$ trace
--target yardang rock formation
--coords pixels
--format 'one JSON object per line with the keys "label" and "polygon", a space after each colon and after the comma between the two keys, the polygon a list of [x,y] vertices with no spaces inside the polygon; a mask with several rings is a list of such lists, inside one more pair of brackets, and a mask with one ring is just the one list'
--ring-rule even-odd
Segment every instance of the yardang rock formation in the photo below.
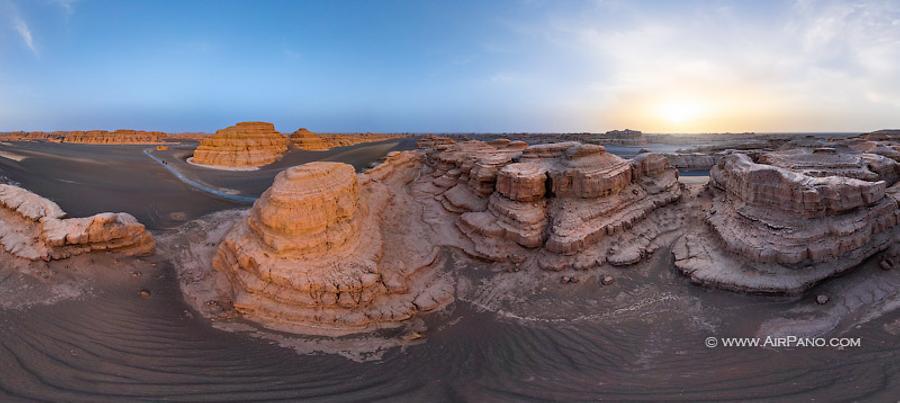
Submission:
{"label": "yardang rock formation", "polygon": [[522,142],[496,140],[488,143],[477,141],[438,145],[429,152],[430,176],[423,176],[420,190],[435,196],[446,210],[459,214],[455,224],[472,242],[463,248],[472,255],[489,260],[521,262],[536,257],[541,267],[550,270],[593,267],[607,262],[618,265],[635,263],[658,247],[657,237],[673,230],[679,220],[674,215],[657,210],[678,200],[682,194],[676,171],[659,154],[644,154],[630,161],[608,153],[602,146],[569,142],[528,146]]}
{"label": "yardang rock formation", "polygon": [[437,269],[441,262],[438,251],[421,233],[404,207],[410,201],[395,191],[416,174],[420,156],[412,153],[395,154],[378,168],[357,176],[350,164],[317,162],[287,169],[277,176],[272,186],[257,201],[245,219],[238,223],[221,243],[213,261],[213,267],[229,276],[235,308],[248,318],[276,328],[305,333],[337,335],[390,326],[409,318],[417,312],[433,310],[453,300],[452,289]]}
{"label": "yardang rock formation", "polygon": [[762,154],[755,163],[747,154],[735,154],[722,158],[710,172],[713,200],[705,220],[708,226],[689,231],[674,247],[675,265],[697,283],[741,291],[792,293],[801,292],[821,280],[854,267],[870,256],[890,246],[900,218],[899,199],[886,190],[896,181],[896,162],[883,160],[876,155],[838,154],[832,149],[819,148]]}
{"label": "yardang rock formation", "polygon": [[15,256],[30,260],[56,260],[94,251],[112,251],[130,255],[145,255],[153,252],[155,243],[152,237],[134,217],[126,213],[103,213],[83,218],[64,218],[66,214],[56,203],[16,186],[0,184],[0,243],[5,251]]}
{"label": "yardang rock formation", "polygon": [[289,140],[276,131],[273,124],[262,122],[242,122],[233,126],[219,130],[213,135],[202,140],[194,152],[191,162],[196,164],[227,168],[253,168],[263,166],[279,160],[287,150]]}
{"label": "yardang rock formation", "polygon": [[352,134],[316,134],[305,128],[301,128],[290,135],[290,139],[294,146],[302,150],[313,151],[323,151],[338,147],[342,147],[365,143],[375,142],[404,137],[401,135],[364,133]]}

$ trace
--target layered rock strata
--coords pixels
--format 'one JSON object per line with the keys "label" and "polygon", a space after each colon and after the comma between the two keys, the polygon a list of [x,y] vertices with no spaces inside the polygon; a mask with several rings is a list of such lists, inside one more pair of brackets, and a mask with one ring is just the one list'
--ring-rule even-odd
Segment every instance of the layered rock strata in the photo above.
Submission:
{"label": "layered rock strata", "polygon": [[276,131],[273,124],[262,122],[242,122],[232,126],[218,131],[213,135],[202,140],[194,152],[191,162],[197,164],[217,167],[244,168],[251,168],[263,166],[279,160],[287,150],[289,140]]}
{"label": "layered rock strata", "polygon": [[409,198],[397,190],[416,176],[421,164],[421,155],[409,152],[390,154],[383,164],[358,176],[350,164],[317,162],[290,168],[278,174],[272,186],[257,201],[245,219],[235,225],[220,244],[213,261],[213,267],[226,274],[229,280],[235,308],[247,318],[275,328],[304,333],[335,335],[369,330],[396,324],[419,312],[433,310],[453,300],[452,289],[435,268],[441,263],[440,252],[416,224]]}
{"label": "layered rock strata", "polygon": [[98,251],[120,252],[126,255],[145,255],[153,252],[155,243],[152,237],[134,217],[126,213],[103,213],[83,218],[65,218],[66,214],[56,203],[16,186],[0,184],[0,243],[5,251],[20,258],[45,261],[63,259],[71,256]]}
{"label": "layered rock strata", "polygon": [[[661,234],[673,231],[678,218],[652,213],[680,198],[681,188],[677,181],[677,173],[660,154],[643,154],[633,160],[626,160],[606,152],[602,146],[569,142],[535,145],[501,139],[489,142],[473,141],[435,145],[428,153],[429,175],[420,178],[419,190],[436,198],[446,210],[458,214],[455,225],[471,242],[463,248],[470,254],[487,260],[521,262],[533,258],[545,269],[585,268],[609,262],[622,265],[634,263],[660,246],[652,241]],[[631,244],[634,248],[619,246],[618,239],[645,239]]]}
{"label": "layered rock strata", "polygon": [[117,130],[113,131],[95,130],[90,131],[82,131],[66,132],[62,137],[62,142],[69,143],[94,144],[155,144],[163,142],[167,137],[165,133],[161,132],[130,130]]}
{"label": "layered rock strata", "polygon": [[349,146],[357,144],[382,141],[404,137],[400,135],[364,133],[354,134],[316,134],[302,127],[290,135],[290,139],[294,146],[302,150],[315,151],[321,151],[328,150],[332,148]]}
{"label": "layered rock strata", "polygon": [[711,171],[712,205],[705,218],[706,226],[689,232],[677,242],[673,250],[676,266],[698,283],[740,291],[793,293],[802,291],[823,279],[849,269],[889,246],[900,218],[897,199],[885,195],[888,181],[896,181],[893,175],[883,176],[868,169],[866,158],[856,155],[838,154],[828,148],[763,154],[755,161],[743,153],[724,157]]}

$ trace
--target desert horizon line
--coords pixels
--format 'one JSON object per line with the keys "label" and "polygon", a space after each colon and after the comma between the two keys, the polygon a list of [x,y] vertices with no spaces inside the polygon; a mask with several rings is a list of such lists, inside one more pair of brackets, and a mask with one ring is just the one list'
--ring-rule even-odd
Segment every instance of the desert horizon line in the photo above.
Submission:
{"label": "desert horizon line", "polygon": [[[767,135],[794,135],[817,134],[863,134],[884,131],[900,131],[900,128],[885,127],[868,130],[837,130],[833,131],[811,130],[795,130],[773,131],[740,130],[718,131],[646,131],[630,128],[617,128],[606,130],[557,130],[546,131],[498,130],[484,131],[462,130],[455,131],[439,130],[344,130],[314,130],[308,127],[298,127],[297,129],[284,131],[277,129],[277,124],[275,129],[281,133],[289,134],[299,130],[306,129],[318,134],[397,134],[420,135],[440,134],[455,135],[477,134],[482,135],[521,134],[600,134],[624,131],[636,131],[646,135],[666,135],[681,136],[704,135],[744,135],[748,134]],[[116,128],[75,128],[51,130],[5,129],[0,130],[0,134],[17,133],[55,133],[101,131],[113,132],[130,130],[148,132],[156,132],[168,134],[212,134],[226,127],[210,130],[178,130],[178,131],[129,127],[120,127]],[[266,122],[264,121],[244,121],[248,122]]]}

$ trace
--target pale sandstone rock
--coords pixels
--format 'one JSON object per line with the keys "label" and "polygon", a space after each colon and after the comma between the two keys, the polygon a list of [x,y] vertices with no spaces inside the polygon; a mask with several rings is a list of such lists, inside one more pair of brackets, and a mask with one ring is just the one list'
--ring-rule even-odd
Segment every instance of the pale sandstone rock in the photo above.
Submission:
{"label": "pale sandstone rock", "polygon": [[[413,316],[416,312],[433,310],[452,300],[452,290],[433,267],[440,263],[437,249],[409,227],[414,218],[394,205],[405,203],[403,196],[391,191],[414,178],[421,164],[421,155],[414,153],[389,154],[386,162],[358,177],[349,164],[318,162],[290,168],[279,174],[271,187],[257,201],[246,219],[238,223],[221,243],[213,261],[213,267],[227,275],[231,283],[235,308],[246,317],[272,327],[305,333],[328,334],[344,334],[389,326]],[[388,227],[385,223],[402,226],[406,231]]]}
{"label": "pale sandstone rock", "polygon": [[[661,155],[651,154],[629,161],[607,153],[602,146],[568,142],[530,146],[508,141],[468,141],[452,144],[439,143],[428,151],[426,162],[433,168],[418,189],[435,196],[447,211],[461,214],[456,222],[458,228],[471,242],[464,250],[476,257],[498,261],[520,260],[534,253],[543,268],[558,270],[568,267],[586,267],[605,260],[605,254],[611,243],[592,251],[589,258],[566,258],[560,257],[577,255],[609,236],[627,232],[657,209],[678,200],[681,191],[676,172]],[[658,246],[648,241],[634,252],[640,258],[618,259],[617,263],[635,262]],[[649,227],[639,230],[651,238],[667,231],[652,232]]]}
{"label": "pale sandstone rock", "polygon": [[241,122],[234,126],[219,130],[213,135],[202,140],[194,152],[191,162],[197,164],[218,167],[232,167],[239,168],[258,167],[272,163],[280,159],[287,150],[288,140],[276,131],[273,124],[262,122]]}
{"label": "pale sandstone rock", "polygon": [[[841,156],[830,150],[782,152],[761,155],[759,160],[775,163],[779,166],[755,163],[747,155],[737,154],[723,158],[711,171],[711,186],[715,192],[712,206],[705,220],[710,226],[693,230],[680,239],[673,250],[676,266],[696,282],[733,290],[763,292],[801,292],[821,280],[854,267],[870,256],[888,247],[897,231],[900,214],[897,201],[886,190],[885,181],[869,182],[854,177],[878,179],[863,172],[857,155]],[[836,175],[823,176],[828,171]]]}
{"label": "pale sandstone rock", "polygon": [[5,251],[15,256],[30,260],[56,260],[94,251],[112,251],[130,255],[145,255],[153,252],[155,244],[153,238],[134,217],[126,213],[103,213],[83,218],[64,218],[65,214],[60,207],[51,201],[16,186],[0,184],[0,243]]}

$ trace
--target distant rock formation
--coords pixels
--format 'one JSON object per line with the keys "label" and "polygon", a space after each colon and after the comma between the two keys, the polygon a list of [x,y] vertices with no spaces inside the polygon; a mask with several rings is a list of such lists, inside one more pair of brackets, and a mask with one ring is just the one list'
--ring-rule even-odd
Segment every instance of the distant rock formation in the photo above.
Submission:
{"label": "distant rock formation", "polygon": [[66,132],[62,137],[62,142],[69,143],[94,144],[154,144],[163,142],[167,137],[165,133],[161,132],[130,130],[117,130],[113,131],[95,130],[90,131],[80,131]]}
{"label": "distant rock formation", "polygon": [[435,196],[447,211],[459,214],[456,225],[471,242],[463,247],[469,254],[488,260],[522,262],[535,257],[543,269],[587,268],[608,262],[617,265],[633,264],[660,246],[656,240],[660,235],[674,231],[678,218],[664,213],[654,214],[658,209],[679,199],[681,192],[677,171],[659,154],[643,154],[633,160],[625,160],[609,153],[601,146],[569,142],[528,146],[522,142],[496,140],[489,142],[472,141],[439,145],[429,151],[427,161],[432,168],[429,176],[422,176],[419,190]]}
{"label": "distant rock formation", "polygon": [[153,252],[155,244],[153,238],[134,217],[126,213],[103,213],[83,218],[64,218],[66,214],[56,203],[16,186],[0,184],[0,243],[5,251],[15,256],[30,260],[56,260],[94,251],[112,251],[130,255],[145,255]]}
{"label": "distant rock formation", "polygon": [[[705,220],[709,227],[693,229],[678,241],[673,250],[676,266],[698,283],[740,291],[793,293],[805,290],[820,280],[854,267],[866,258],[890,246],[900,217],[897,198],[887,196],[886,188],[896,181],[896,162],[871,155],[839,154],[832,149],[802,149],[762,154],[755,163],[748,155],[736,154],[722,158],[710,172],[710,185],[714,195]],[[872,158],[878,161],[876,171],[870,170]]]}
{"label": "distant rock formation", "polygon": [[641,131],[626,129],[624,130],[616,130],[610,131],[591,139],[592,143],[606,144],[611,145],[636,146],[644,145],[648,143],[647,139],[643,135]]}
{"label": "distant rock formation", "polygon": [[290,140],[297,148],[310,151],[321,151],[328,150],[332,148],[349,146],[357,144],[382,141],[405,137],[401,135],[363,133],[355,134],[316,134],[305,128],[301,128],[290,135]]}
{"label": "distant rock formation", "polygon": [[634,139],[639,138],[644,134],[640,131],[628,129],[622,130],[615,130],[604,132],[604,137],[611,138],[630,139]]}
{"label": "distant rock formation", "polygon": [[213,135],[202,140],[194,152],[191,163],[216,167],[235,168],[251,168],[263,166],[279,160],[287,150],[288,140],[275,130],[274,124],[262,122],[242,122],[233,126],[219,130]]}
{"label": "distant rock formation", "polygon": [[331,147],[325,143],[323,139],[307,129],[301,128],[290,135],[290,139],[296,147],[304,150],[315,151],[322,151],[330,149]]}
{"label": "distant rock formation", "polygon": [[306,333],[334,335],[350,333],[390,326],[413,316],[416,312],[433,310],[453,300],[453,289],[438,276],[439,252],[416,227],[413,216],[403,207],[411,201],[394,191],[413,178],[421,164],[421,156],[415,153],[391,154],[384,164],[358,177],[350,164],[317,162],[287,169],[277,176],[272,186],[256,202],[246,218],[237,224],[221,243],[213,261],[213,267],[229,276],[235,309],[248,318],[275,328]]}
{"label": "distant rock formation", "polygon": [[121,129],[112,131],[101,130],[75,131],[33,132],[9,132],[0,134],[0,139],[7,141],[32,141],[37,140],[61,143],[96,144],[155,144],[163,142],[168,137],[166,133],[160,132]]}
{"label": "distant rock formation", "polygon": [[900,129],[884,129],[864,134],[860,137],[870,140],[891,140],[896,141],[900,140]]}
{"label": "distant rock formation", "polygon": [[723,155],[721,154],[701,154],[697,153],[687,154],[679,154],[672,153],[668,154],[663,154],[668,161],[670,165],[678,169],[693,170],[705,170],[713,167]]}

